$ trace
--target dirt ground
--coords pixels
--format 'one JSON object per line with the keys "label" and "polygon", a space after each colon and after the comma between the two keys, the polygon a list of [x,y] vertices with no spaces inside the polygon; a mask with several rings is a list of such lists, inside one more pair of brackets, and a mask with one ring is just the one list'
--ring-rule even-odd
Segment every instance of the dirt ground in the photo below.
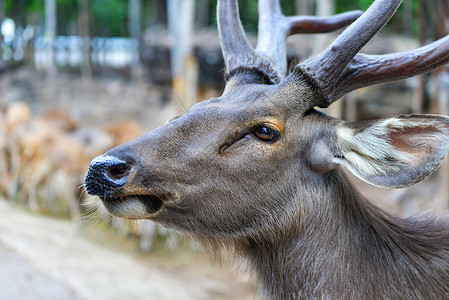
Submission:
{"label": "dirt ground", "polygon": [[34,215],[0,199],[0,299],[16,300],[67,299],[230,299],[254,299],[255,292],[254,285],[250,283],[246,272],[226,265],[213,267],[203,253],[193,254],[181,248],[169,256],[165,253],[139,254],[136,249],[129,249],[129,242],[111,236],[111,238],[98,237],[99,233],[86,224],[82,225],[63,220]]}

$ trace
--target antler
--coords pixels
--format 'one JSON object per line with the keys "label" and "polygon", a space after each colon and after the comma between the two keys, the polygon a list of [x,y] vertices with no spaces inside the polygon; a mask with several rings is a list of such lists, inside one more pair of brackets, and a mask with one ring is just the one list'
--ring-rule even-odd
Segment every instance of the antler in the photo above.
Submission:
{"label": "antler", "polygon": [[249,43],[246,37],[239,17],[237,0],[219,0],[217,4],[217,14],[218,28],[224,60],[228,76],[237,71],[241,70],[242,68],[249,69],[261,70],[267,78],[266,79],[272,83],[277,83],[279,80],[279,73],[271,64],[268,59],[257,54]]}
{"label": "antler", "polygon": [[285,17],[282,13],[280,7],[279,0],[259,0],[259,37],[257,46],[255,51],[251,46],[246,37],[239,18],[237,0],[218,0],[218,26],[222,49],[228,76],[245,69],[251,69],[260,73],[265,77],[267,83],[277,83],[285,76],[287,68],[286,53],[286,39],[290,34],[305,33],[318,33],[329,32],[338,29],[351,23],[361,15],[361,11],[355,11],[334,16],[328,17],[298,16],[300,17]]}
{"label": "antler", "polygon": [[256,52],[269,58],[278,68],[281,74],[285,76],[287,69],[286,46],[286,40],[289,35],[303,33],[323,33],[333,31],[348,25],[358,18],[363,13],[360,11],[353,11],[329,17],[300,16],[290,17],[285,17],[281,11],[279,0],[259,0],[259,21],[258,25],[259,29],[258,41],[256,49]]}
{"label": "antler", "polygon": [[437,67],[449,62],[449,36],[424,47],[409,51],[386,55],[371,55],[357,54],[364,45],[379,31],[395,12],[403,0],[376,0],[364,14],[352,24],[320,55],[301,63],[294,69],[294,73],[308,76],[315,84],[322,96],[314,106],[326,107],[347,93],[358,88],[378,83],[396,80],[405,78],[429,71]]}
{"label": "antler", "polygon": [[349,92],[359,88],[379,83],[403,79],[430,71],[449,62],[449,36],[445,37],[426,46],[413,50],[386,55],[373,55],[357,54],[348,66],[339,81],[337,88],[332,91],[329,97],[336,100]]}

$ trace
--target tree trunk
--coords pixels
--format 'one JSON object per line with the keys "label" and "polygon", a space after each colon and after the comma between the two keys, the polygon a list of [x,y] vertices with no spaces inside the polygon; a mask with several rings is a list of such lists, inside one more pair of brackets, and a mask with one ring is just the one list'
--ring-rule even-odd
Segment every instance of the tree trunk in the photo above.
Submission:
{"label": "tree trunk", "polygon": [[[316,0],[316,15],[319,16],[329,16],[333,15],[335,11],[335,7],[333,1],[334,0]],[[327,47],[329,43],[329,37],[324,34],[320,34],[316,36],[316,37],[314,45],[314,51],[313,55],[318,55],[322,53]]]}
{"label": "tree trunk", "polygon": [[[435,91],[436,93],[434,102],[436,102],[435,106],[438,107],[437,114],[448,115],[449,113],[449,72],[445,72],[443,68],[440,68],[440,72],[435,72],[433,75],[434,84],[436,87]],[[439,192],[434,198],[436,202],[436,206],[446,210],[449,206],[449,159],[446,157],[439,169],[436,172],[438,176],[439,182]]]}
{"label": "tree trunk", "polygon": [[[335,8],[333,0],[316,0],[316,16],[330,16],[334,14]],[[326,49],[330,42],[329,40],[329,36],[324,34],[316,35],[314,43],[313,55],[318,55],[322,53]],[[341,118],[343,110],[343,101],[336,101],[326,109],[326,113],[332,116]]]}
{"label": "tree trunk", "polygon": [[197,16],[197,25],[199,28],[206,27],[208,26],[209,20],[209,1],[207,0],[200,0],[199,2]]}
{"label": "tree trunk", "polygon": [[[426,89],[425,91],[426,83],[426,75],[420,75],[416,77],[416,84],[414,88],[411,109],[413,113],[422,113],[426,95]],[[428,23],[427,16],[427,9],[426,0],[419,0],[419,8],[418,12],[419,26],[419,41],[420,45],[425,45],[427,38]]]}
{"label": "tree trunk", "polygon": [[57,18],[56,11],[56,0],[45,0],[45,36],[48,46],[48,58],[49,56],[47,75],[49,81],[53,81],[56,76],[56,68],[54,58],[54,42],[56,34],[56,22]]}
{"label": "tree trunk", "polygon": [[[5,12],[4,10],[5,6],[4,4],[5,0],[0,0],[0,25],[1,25],[5,17]],[[1,45],[2,45],[3,40],[3,36],[0,30],[0,62],[2,59],[3,53]]]}
{"label": "tree trunk", "polygon": [[412,33],[413,29],[412,27],[413,23],[414,16],[413,15],[413,5],[412,1],[405,1],[403,4],[402,26],[404,29],[405,33],[410,34]]}
{"label": "tree trunk", "polygon": [[192,54],[192,30],[194,18],[194,0],[169,0],[167,9],[169,29],[171,38],[171,68],[173,79],[173,98],[175,101],[180,99],[178,109],[180,113],[185,113],[185,110],[191,107],[195,102],[195,93],[197,81],[197,64]]}
{"label": "tree trunk", "polygon": [[134,53],[133,54],[133,61],[131,67],[131,78],[138,81],[140,71],[139,70],[139,49],[141,30],[141,23],[140,25],[141,17],[140,12],[141,5],[140,0],[129,0],[128,5],[128,12],[129,20],[128,24],[129,32],[130,37],[136,41],[137,45]]}
{"label": "tree trunk", "polygon": [[[435,0],[428,3],[429,12],[428,16],[431,20],[428,20],[428,24],[432,24],[429,38],[433,40],[437,40],[446,36],[449,32],[448,28],[446,26],[449,20],[449,5],[446,1],[448,0]],[[442,113],[440,105],[441,101],[439,98],[440,96],[440,90],[441,88],[439,79],[441,74],[445,71],[446,67],[444,66],[437,69],[432,72],[431,82],[433,87],[432,91],[430,107],[431,113]]]}
{"label": "tree trunk", "polygon": [[140,0],[129,0],[128,5],[128,11],[129,21],[128,25],[129,31],[129,36],[136,39],[139,39],[141,33],[140,20],[140,7],[141,5]]}
{"label": "tree trunk", "polygon": [[[433,77],[435,81],[436,89],[435,87],[434,105],[438,108],[437,113],[445,115],[449,114],[448,107],[449,109],[449,73],[446,71],[448,67],[442,67],[434,71]],[[434,38],[439,39],[445,36],[449,33],[449,4],[447,0],[435,0],[434,5],[434,13],[435,19],[433,24],[435,24],[434,33]],[[446,157],[439,172],[441,177],[440,179],[441,191],[441,199],[443,207],[447,209],[449,205],[449,161]]]}
{"label": "tree trunk", "polygon": [[80,69],[82,78],[88,80],[92,79],[92,64],[91,57],[90,34],[90,0],[78,0],[79,11],[78,12],[78,26],[79,34],[82,40],[82,59]]}
{"label": "tree trunk", "polygon": [[299,15],[309,15],[313,14],[313,5],[314,0],[296,0],[296,14]]}
{"label": "tree trunk", "polygon": [[432,22],[433,26],[433,30],[432,38],[435,40],[442,38],[448,34],[449,28],[447,28],[449,25],[449,3],[445,0],[434,0],[430,2],[431,8],[431,14],[430,14],[433,18]]}

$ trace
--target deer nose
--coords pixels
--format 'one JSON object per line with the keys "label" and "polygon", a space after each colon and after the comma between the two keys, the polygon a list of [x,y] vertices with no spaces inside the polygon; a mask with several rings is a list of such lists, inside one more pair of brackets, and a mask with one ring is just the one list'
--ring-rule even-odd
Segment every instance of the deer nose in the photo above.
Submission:
{"label": "deer nose", "polygon": [[85,186],[89,195],[108,196],[113,190],[123,186],[127,183],[133,168],[132,164],[112,156],[107,155],[103,155],[92,160],[85,181]]}

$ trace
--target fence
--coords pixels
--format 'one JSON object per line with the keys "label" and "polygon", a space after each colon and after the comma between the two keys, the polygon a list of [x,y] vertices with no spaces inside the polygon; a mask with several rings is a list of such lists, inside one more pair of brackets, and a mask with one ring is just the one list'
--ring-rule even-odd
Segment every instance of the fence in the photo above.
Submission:
{"label": "fence", "polygon": [[[123,68],[135,64],[138,58],[138,41],[132,38],[112,37],[95,37],[90,40],[92,66],[96,66],[116,68]],[[59,36],[54,39],[53,48],[54,62],[57,67],[71,67],[75,68],[80,66],[82,62],[83,44],[82,38],[78,36]],[[45,37],[41,36],[34,40],[34,64],[37,69],[46,69],[49,65],[51,61],[50,43],[46,42]]]}
{"label": "fence", "polygon": [[[83,38],[79,36],[57,36],[53,42],[53,51],[51,51],[51,46],[45,35],[36,35],[33,27],[17,28],[13,39],[2,42],[2,61],[22,61],[28,59],[33,62],[35,69],[46,70],[52,61],[58,67],[78,68],[82,65],[83,42]],[[95,37],[90,40],[91,56],[90,58],[93,66],[98,67],[123,68],[134,65],[138,60],[139,55],[138,50],[138,40],[133,38],[117,37]]]}

